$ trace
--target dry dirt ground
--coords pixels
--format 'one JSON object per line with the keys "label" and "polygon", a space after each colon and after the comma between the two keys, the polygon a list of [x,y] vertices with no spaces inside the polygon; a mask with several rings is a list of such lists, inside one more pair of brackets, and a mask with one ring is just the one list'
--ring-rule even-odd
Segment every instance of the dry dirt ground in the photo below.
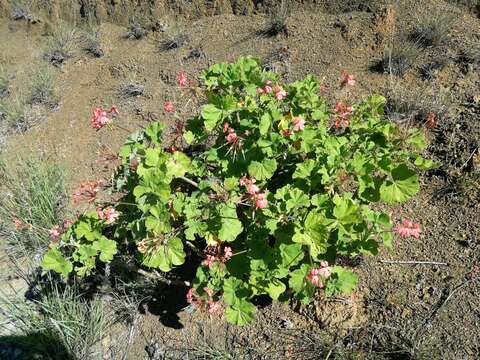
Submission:
{"label": "dry dirt ground", "polygon": [[[358,288],[351,297],[330,299],[320,297],[307,308],[292,304],[261,304],[255,324],[242,328],[228,327],[223,320],[181,310],[186,289],[160,289],[155,300],[146,305],[131,331],[128,359],[202,358],[197,351],[203,351],[205,358],[219,358],[227,350],[239,359],[480,359],[480,221],[479,183],[480,161],[480,20],[476,12],[439,1],[426,1],[417,4],[405,2],[400,6],[353,6],[340,13],[330,6],[306,5],[295,7],[287,21],[288,33],[270,37],[260,34],[268,18],[261,14],[236,15],[224,14],[186,19],[186,14],[165,13],[158,16],[159,23],[180,27],[187,40],[182,46],[168,51],[160,50],[158,44],[168,35],[161,31],[151,31],[141,40],[124,39],[126,27],[106,21],[99,24],[99,40],[105,56],[96,59],[77,46],[73,55],[59,68],[53,68],[58,106],[44,109],[44,119],[22,134],[9,133],[4,154],[35,152],[58,159],[68,165],[72,187],[81,181],[106,176],[111,172],[98,163],[98,152],[105,146],[115,152],[128,134],[120,129],[93,131],[88,122],[92,106],[116,104],[120,111],[119,126],[132,131],[155,119],[172,124],[175,118],[163,112],[163,101],[172,100],[177,104],[179,119],[185,119],[199,108],[176,91],[175,75],[184,69],[192,79],[208,66],[220,61],[231,61],[242,55],[258,56],[290,82],[313,73],[323,81],[326,96],[332,101],[346,97],[361,98],[373,92],[388,95],[388,112],[394,120],[425,127],[430,143],[425,155],[440,162],[440,168],[423,174],[421,194],[405,205],[388,209],[395,220],[407,217],[421,223],[424,230],[420,239],[396,239],[393,252],[383,252],[376,258],[358,258],[349,261],[361,278]],[[0,20],[0,63],[12,76],[10,98],[29,91],[31,71],[45,60],[41,57],[52,30],[59,23],[14,21],[6,17]],[[453,20],[443,44],[422,49],[411,68],[401,77],[378,72],[375,66],[396,33],[413,31],[416,22],[439,12],[452,14]],[[343,68],[356,76],[357,86],[348,93],[338,90],[339,74]],[[119,89],[131,81],[144,87],[143,95],[126,98]],[[441,59],[446,61],[433,76],[425,77],[423,67]],[[434,127],[425,126],[426,115],[431,111],[437,114]],[[112,335],[104,341],[106,346],[124,341],[123,337]],[[425,261],[443,264],[408,264],[395,261]],[[178,302],[173,310],[164,304]]]}

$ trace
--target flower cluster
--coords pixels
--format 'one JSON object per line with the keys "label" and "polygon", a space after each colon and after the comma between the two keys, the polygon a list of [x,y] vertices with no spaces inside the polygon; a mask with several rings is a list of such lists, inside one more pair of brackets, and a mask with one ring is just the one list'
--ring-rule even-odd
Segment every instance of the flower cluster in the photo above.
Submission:
{"label": "flower cluster", "polygon": [[227,262],[231,257],[233,255],[232,248],[228,246],[225,246],[223,250],[223,254],[220,254],[219,247],[218,248],[214,248],[213,255],[212,253],[208,253],[209,251],[212,247],[207,247],[206,252],[206,258],[203,262],[203,264],[207,266],[209,268],[211,268],[216,262],[223,263]]}
{"label": "flower cluster", "polygon": [[307,279],[315,286],[322,288],[324,287],[323,281],[331,276],[331,270],[332,270],[327,261],[321,261],[320,264],[320,268],[312,268],[307,276]]}
{"label": "flower cluster", "polygon": [[209,313],[213,314],[218,312],[220,310],[220,306],[219,302],[215,302],[213,299],[213,290],[207,287],[204,287],[203,290],[209,298],[206,300],[202,297],[198,295],[194,288],[190,288],[186,295],[187,302],[196,306],[201,309],[203,308],[207,309]]}
{"label": "flower cluster", "polygon": [[188,84],[188,80],[185,72],[184,71],[180,71],[177,76],[177,82],[179,86],[179,87],[183,88],[187,86]]}
{"label": "flower cluster", "polygon": [[267,80],[266,82],[265,80],[265,85],[262,87],[258,87],[256,90],[257,94],[268,94],[273,92],[277,100],[282,100],[289,94],[280,86],[276,86],[272,87],[272,84],[273,85],[271,80]]}
{"label": "flower cluster", "polygon": [[240,186],[245,186],[247,190],[247,192],[254,203],[256,208],[261,209],[265,209],[268,205],[268,201],[266,198],[266,194],[260,192],[260,188],[254,183],[256,183],[256,179],[252,178],[253,179],[249,179],[245,176],[241,177],[239,181]]}
{"label": "flower cluster", "polygon": [[227,134],[225,137],[227,143],[230,144],[237,144],[237,143],[239,140],[239,138],[234,129],[229,126],[229,123],[225,123],[223,127],[223,132]]}
{"label": "flower cluster", "polygon": [[104,220],[107,224],[111,224],[115,222],[118,218],[119,217],[119,213],[113,208],[112,207],[108,207],[104,209],[100,207],[97,207],[96,211],[98,216],[100,220]]}
{"label": "flower cluster", "polygon": [[282,87],[278,86],[274,88],[275,96],[276,99],[279,100],[283,100],[288,94]]}
{"label": "flower cluster", "polygon": [[33,226],[30,224],[28,224],[17,218],[15,218],[14,220],[13,218],[13,223],[16,230],[19,231],[30,228]]}
{"label": "flower cluster", "polygon": [[93,128],[98,130],[102,128],[107,125],[113,121],[113,117],[117,116],[119,114],[117,109],[115,106],[111,106],[110,110],[103,109],[99,107],[94,108],[90,120],[90,122]]}
{"label": "flower cluster", "polygon": [[49,230],[49,234],[50,238],[53,243],[58,243],[60,239],[62,232],[59,225],[55,225]]}
{"label": "flower cluster", "polygon": [[[292,119],[293,127],[293,132],[298,132],[304,130],[306,122],[302,117],[295,117]],[[283,129],[281,132],[281,133],[284,137],[288,137],[292,135],[292,130],[288,129]]]}
{"label": "flower cluster", "polygon": [[352,106],[349,106],[342,102],[337,102],[337,103],[334,108],[334,112],[336,113],[336,119],[334,125],[337,129],[341,126],[348,127],[350,123],[349,119],[354,110]]}
{"label": "flower cluster", "polygon": [[420,226],[418,223],[414,223],[408,220],[403,220],[401,225],[398,226],[394,228],[394,232],[398,233],[401,237],[409,237],[411,236],[417,238],[420,236],[421,231],[422,231]]}
{"label": "flower cluster", "polygon": [[175,110],[174,106],[172,101],[166,101],[163,108],[165,112],[170,113],[174,112]]}
{"label": "flower cluster", "polygon": [[72,225],[72,221],[67,219],[68,220],[64,220],[62,225],[63,226],[55,225],[48,231],[49,235],[50,238],[53,244],[57,244],[60,240],[62,233]]}
{"label": "flower cluster", "polygon": [[74,191],[73,196],[73,204],[77,204],[83,200],[86,200],[89,204],[94,202],[99,191],[102,183],[101,181],[89,181],[83,183]]}
{"label": "flower cluster", "polygon": [[353,76],[346,71],[342,69],[341,73],[342,79],[342,83],[341,81],[342,86],[354,86],[356,82],[356,81]]}
{"label": "flower cluster", "polygon": [[273,90],[272,86],[272,82],[271,80],[267,80],[264,87],[260,87],[256,89],[257,94],[261,94],[265,93],[267,94],[272,92]]}
{"label": "flower cluster", "polygon": [[296,132],[302,131],[305,127],[305,121],[303,118],[299,117],[295,117],[294,119],[293,117],[293,130]]}

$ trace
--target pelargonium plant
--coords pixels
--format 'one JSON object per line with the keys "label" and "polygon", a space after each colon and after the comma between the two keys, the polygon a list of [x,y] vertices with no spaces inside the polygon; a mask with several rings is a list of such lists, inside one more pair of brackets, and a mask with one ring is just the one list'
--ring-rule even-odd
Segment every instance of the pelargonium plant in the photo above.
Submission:
{"label": "pelargonium plant", "polygon": [[[245,57],[232,64],[225,63],[214,65],[202,74],[203,89],[207,99],[198,116],[177,127],[183,133],[183,140],[176,136],[172,142],[163,137],[163,124],[156,122],[130,136],[119,152],[121,164],[109,184],[88,182],[76,192],[75,199],[84,199],[100,207],[81,216],[63,232],[43,259],[43,267],[67,275],[85,276],[98,268],[98,262],[108,263],[134,249],[138,268],[168,272],[185,264],[199,264],[190,290],[186,288],[188,302],[211,313],[223,312],[229,322],[240,325],[250,322],[254,317],[255,307],[252,301],[263,294],[275,300],[297,299],[307,305],[319,290],[329,295],[352,292],[357,283],[357,276],[349,267],[340,266],[338,260],[363,254],[376,255],[381,245],[391,248],[394,231],[404,236],[418,236],[421,228],[410,222],[394,228],[390,217],[372,206],[376,203],[394,204],[407,201],[420,190],[416,171],[431,168],[434,164],[418,155],[425,145],[423,132],[417,128],[403,129],[383,118],[384,97],[373,95],[361,103],[351,104],[345,99],[332,106],[319,95],[321,88],[314,75],[290,84],[283,84],[275,73],[263,71],[256,59]],[[106,204],[95,199],[100,187],[109,187],[116,200]],[[183,71],[178,78],[180,88],[184,92],[191,84]],[[344,72],[342,86],[355,84],[353,77]],[[166,111],[175,110],[170,102]]]}

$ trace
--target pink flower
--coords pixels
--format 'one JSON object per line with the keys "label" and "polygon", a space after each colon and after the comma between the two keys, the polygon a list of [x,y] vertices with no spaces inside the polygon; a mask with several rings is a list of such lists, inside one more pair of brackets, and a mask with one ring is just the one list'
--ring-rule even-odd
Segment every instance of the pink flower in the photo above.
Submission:
{"label": "pink flower", "polygon": [[321,261],[320,264],[319,274],[325,278],[326,278],[330,277],[331,273],[331,268],[328,263],[327,261]]}
{"label": "pink flower", "polygon": [[174,153],[178,150],[177,149],[175,145],[172,145],[168,147],[166,151],[173,154]]}
{"label": "pink flower", "polygon": [[270,80],[266,80],[265,83],[267,85],[272,85],[272,81]]}
{"label": "pink flower", "polygon": [[307,276],[307,280],[308,280],[315,286],[319,286],[317,287],[323,288],[323,284],[321,281],[321,277],[319,273],[319,269],[314,268],[313,270],[312,268]]}
{"label": "pink flower", "polygon": [[227,122],[225,122],[223,126],[223,132],[226,133],[228,132],[230,127],[229,128],[229,123]]}
{"label": "pink flower", "polygon": [[49,230],[49,234],[50,238],[54,243],[58,242],[61,234],[60,226],[56,225]]}
{"label": "pink flower", "polygon": [[267,207],[268,205],[268,200],[265,198],[265,194],[263,193],[259,193],[261,194],[257,194],[256,197],[255,204],[256,208],[263,209]]}
{"label": "pink flower", "polygon": [[342,86],[354,86],[356,82],[353,76],[346,71],[344,70],[341,71],[342,81]]}
{"label": "pink flower", "polygon": [[276,87],[274,91],[275,91],[275,97],[277,100],[281,100],[285,98],[288,94],[282,87]]}
{"label": "pink flower", "polygon": [[173,102],[169,101],[166,101],[163,108],[165,112],[170,113],[175,111],[174,107]]}
{"label": "pink flower", "polygon": [[211,300],[207,300],[208,312],[211,314],[218,312],[220,308],[220,304],[219,303],[214,301],[210,299]]}
{"label": "pink flower", "polygon": [[297,132],[303,130],[305,127],[305,120],[300,117],[295,117],[293,120],[294,127],[293,130]]}
{"label": "pink flower", "polygon": [[92,115],[90,119],[90,122],[93,128],[98,129],[100,129],[108,124],[112,122],[112,119],[107,116],[107,112],[104,110],[100,108],[94,108]]}
{"label": "pink flower", "polygon": [[348,106],[342,102],[337,102],[337,103],[334,108],[334,112],[338,114],[337,115],[343,118],[346,118],[352,114],[354,109],[353,108],[352,106]]}
{"label": "pink flower", "polygon": [[190,288],[187,293],[186,295],[186,299],[188,303],[192,303],[193,302],[193,298],[195,291],[195,289],[194,288]]}
{"label": "pink flower", "polygon": [[183,88],[183,87],[187,86],[188,81],[187,78],[186,73],[184,71],[180,71],[177,76],[177,82],[179,86]]}
{"label": "pink flower", "polygon": [[212,289],[208,287],[204,287],[203,289],[210,299],[211,298],[213,297],[213,289]]}
{"label": "pink flower", "polygon": [[227,246],[224,247],[223,256],[223,262],[225,262],[229,260],[233,254],[232,249],[231,247]]}
{"label": "pink flower", "polygon": [[239,179],[239,185],[241,186],[245,186],[249,184],[250,182],[250,180],[245,176],[244,176]]}
{"label": "pink flower", "polygon": [[307,279],[315,286],[322,288],[324,287],[323,280],[328,278],[331,274],[331,268],[326,261],[321,261],[320,264],[320,268],[312,268],[307,276]]}
{"label": "pink flower", "polygon": [[265,93],[271,93],[273,90],[271,86],[267,85],[266,85],[263,90]]}
{"label": "pink flower", "polygon": [[257,94],[261,94],[264,93],[264,89],[262,88],[257,88],[256,90]]}
{"label": "pink flower", "polygon": [[103,209],[101,207],[97,207],[96,210],[97,215],[100,220],[104,220],[105,216],[104,215]]}
{"label": "pink flower", "polygon": [[288,129],[284,129],[286,130],[282,130],[282,134],[284,137],[288,137],[292,135],[292,132]]}
{"label": "pink flower", "polygon": [[94,201],[99,190],[99,187],[101,183],[100,181],[88,181],[90,182],[85,182],[81,184],[80,185],[75,191],[73,194],[73,200],[74,204],[76,204],[83,200],[87,200],[90,204]]}
{"label": "pink flower", "polygon": [[341,126],[348,127],[350,123],[351,122],[347,119],[344,119],[340,118],[335,120],[334,125],[335,128],[340,128]]}
{"label": "pink flower", "polygon": [[206,255],[206,259],[203,262],[203,264],[209,268],[211,268],[216,261],[218,260],[216,256],[210,255]]}
{"label": "pink flower", "polygon": [[247,191],[250,195],[254,195],[260,192],[260,188],[258,186],[251,182],[251,183],[247,185]]}
{"label": "pink flower", "polygon": [[103,211],[104,217],[104,218],[108,224],[110,224],[114,222],[118,219],[119,215],[119,213],[113,208],[112,207],[108,207]]}
{"label": "pink flower", "polygon": [[420,235],[421,231],[422,231],[420,226],[418,223],[414,223],[408,220],[403,220],[401,225],[398,226],[394,228],[394,232],[398,233],[400,236],[405,237],[414,236],[412,237],[418,238]]}
{"label": "pink flower", "polygon": [[73,223],[73,221],[68,219],[67,219],[63,221],[63,227],[64,229],[68,229]]}
{"label": "pink flower", "polygon": [[26,227],[25,223],[21,220],[17,218],[16,217],[13,221],[13,223],[15,227],[16,230],[21,230],[25,228]]}
{"label": "pink flower", "polygon": [[228,130],[229,132],[227,136],[225,137],[228,144],[229,143],[236,143],[238,141],[238,137],[234,129],[230,128]]}

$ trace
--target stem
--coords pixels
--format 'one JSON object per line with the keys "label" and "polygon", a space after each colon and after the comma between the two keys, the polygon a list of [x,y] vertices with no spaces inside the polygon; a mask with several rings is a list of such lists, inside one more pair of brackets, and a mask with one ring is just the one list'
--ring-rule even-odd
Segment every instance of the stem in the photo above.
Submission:
{"label": "stem", "polygon": [[249,250],[244,250],[239,252],[238,252],[232,255],[231,257],[239,255],[247,252]]}
{"label": "stem", "polygon": [[187,178],[183,176],[180,176],[179,178],[192,185],[197,188],[199,188],[199,184],[194,181]]}
{"label": "stem", "polygon": [[122,126],[117,124],[118,123],[112,123],[112,125],[120,129],[125,131],[130,134],[132,133],[132,131]]}
{"label": "stem", "polygon": [[175,280],[167,279],[158,273],[157,272],[153,273],[148,272],[142,269],[138,269],[137,272],[139,274],[149,278],[155,281],[159,281],[167,284],[168,285],[173,285],[190,287],[191,283],[187,281]]}

